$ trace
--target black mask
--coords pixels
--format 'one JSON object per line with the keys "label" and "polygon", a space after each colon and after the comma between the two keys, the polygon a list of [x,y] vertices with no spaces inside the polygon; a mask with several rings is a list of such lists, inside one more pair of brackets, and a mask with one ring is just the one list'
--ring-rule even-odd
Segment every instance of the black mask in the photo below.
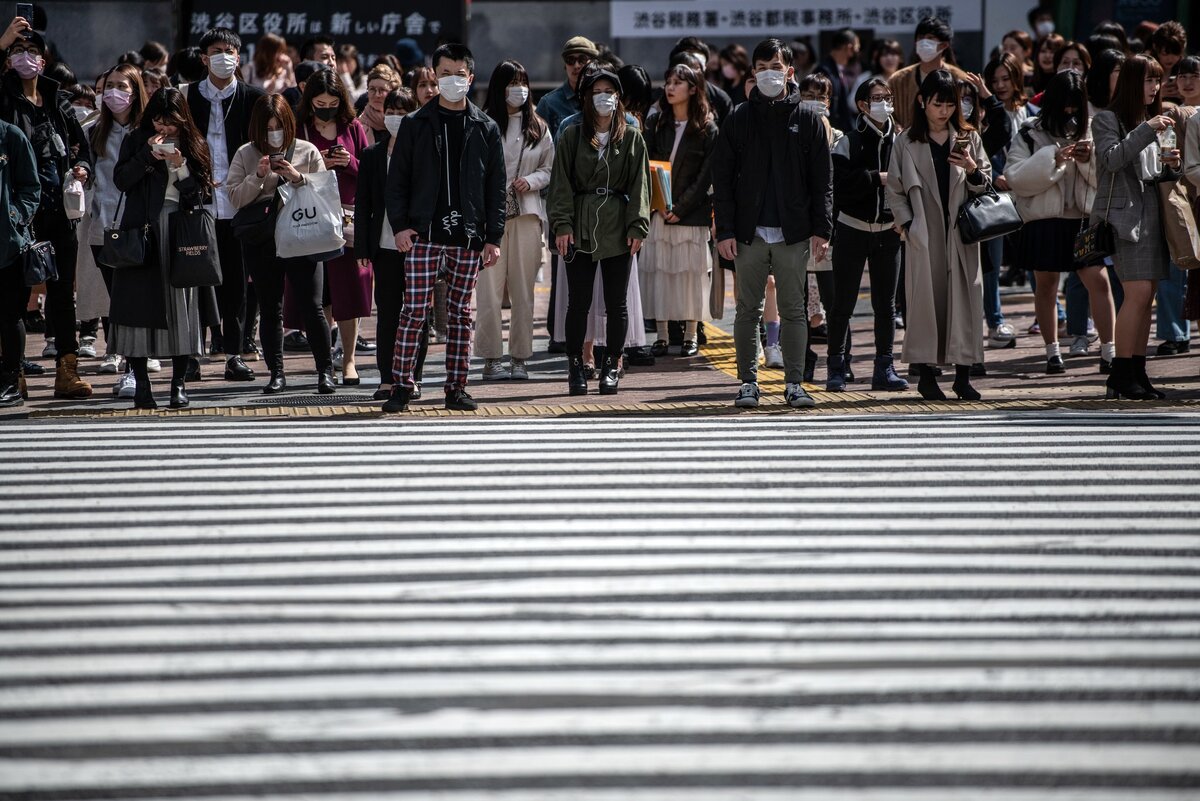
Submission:
{"label": "black mask", "polygon": [[334,120],[337,116],[339,112],[339,107],[318,108],[314,107],[314,115],[319,119],[326,122]]}

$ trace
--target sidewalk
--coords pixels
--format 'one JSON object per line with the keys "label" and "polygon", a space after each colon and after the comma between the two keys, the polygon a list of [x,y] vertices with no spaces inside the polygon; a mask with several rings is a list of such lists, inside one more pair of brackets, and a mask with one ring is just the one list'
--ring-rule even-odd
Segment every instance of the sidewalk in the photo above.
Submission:
{"label": "sidewalk", "polygon": [[[756,413],[910,413],[1030,409],[1127,409],[1147,411],[1200,407],[1200,358],[1195,354],[1149,360],[1149,375],[1171,398],[1160,402],[1103,401],[1104,377],[1098,373],[1099,347],[1094,344],[1088,357],[1066,358],[1067,373],[1047,377],[1041,336],[1024,333],[1033,322],[1032,293],[1018,288],[1004,290],[1003,311],[1019,334],[1016,348],[986,351],[987,378],[972,379],[984,400],[976,402],[925,403],[913,389],[904,393],[869,392],[872,348],[869,300],[864,287],[853,325],[856,379],[844,393],[825,393],[824,344],[815,346],[820,357],[815,384],[807,387],[819,403],[814,410],[795,412],[782,403],[783,372],[760,368],[763,401]],[[599,396],[593,381],[587,398],[567,396],[565,357],[546,353],[545,322],[549,285],[537,285],[534,356],[529,363],[530,381],[483,382],[479,378],[483,360],[473,359],[470,390],[481,406],[475,414],[443,410],[444,346],[430,347],[424,385],[424,398],[412,405],[410,415],[554,416],[584,414],[745,414],[731,405],[738,386],[731,330],[734,310],[731,286],[727,294],[724,318],[707,325],[708,343],[699,356],[687,359],[672,355],[659,359],[655,366],[629,369],[616,396]],[[222,357],[201,358],[203,381],[187,386],[192,406],[180,412],[166,409],[170,367],[150,376],[162,409],[150,412],[132,410],[132,400],[117,400],[111,393],[117,377],[95,375],[100,359],[80,360],[81,375],[94,386],[93,397],[80,401],[53,399],[53,359],[42,359],[43,336],[28,335],[27,357],[47,367],[46,376],[28,378],[30,398],[23,407],[0,411],[0,417],[206,415],[237,416],[327,416],[379,414],[380,403],[371,399],[379,382],[373,354],[358,354],[361,387],[345,387],[332,396],[317,395],[311,355],[286,354],[289,391],[271,397],[260,394],[267,375],[262,361],[249,363],[258,376],[254,382],[224,382]],[[374,340],[374,323],[361,333]],[[948,394],[952,377],[949,373],[942,382]],[[898,357],[904,333],[899,330],[896,351]],[[96,351],[104,354],[102,333]],[[1070,343],[1062,342],[1064,357]]]}

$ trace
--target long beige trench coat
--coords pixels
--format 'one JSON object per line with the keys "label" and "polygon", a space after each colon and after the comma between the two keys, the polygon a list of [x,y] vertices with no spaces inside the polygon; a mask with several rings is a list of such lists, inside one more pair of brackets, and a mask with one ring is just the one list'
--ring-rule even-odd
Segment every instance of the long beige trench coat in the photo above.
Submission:
{"label": "long beige trench coat", "polygon": [[982,278],[979,245],[964,245],[957,229],[957,213],[968,197],[986,191],[992,170],[978,134],[972,131],[970,151],[987,180],[977,186],[968,183],[964,169],[951,165],[949,231],[945,228],[936,174],[928,143],[912,142],[906,134],[898,135],[891,155],[886,192],[897,225],[911,223],[905,236],[907,312],[902,358],[905,363],[969,365],[983,361],[983,337]]}

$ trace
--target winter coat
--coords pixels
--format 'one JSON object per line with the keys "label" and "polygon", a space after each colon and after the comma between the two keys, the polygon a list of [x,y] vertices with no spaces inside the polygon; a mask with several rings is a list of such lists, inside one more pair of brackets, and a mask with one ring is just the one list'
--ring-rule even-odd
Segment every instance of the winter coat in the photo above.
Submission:
{"label": "winter coat", "polygon": [[1060,165],[1055,165],[1055,154],[1060,146],[1066,144],[1042,128],[1040,117],[1024,125],[1009,150],[1005,174],[1019,212],[1026,223],[1037,220],[1062,218],[1069,219],[1082,219],[1090,214],[1096,195],[1096,159],[1094,154],[1086,163],[1069,160]]}
{"label": "winter coat", "polygon": [[37,210],[41,194],[41,186],[37,173],[36,162],[32,147],[20,128],[0,120],[0,216],[7,221],[6,234],[0,241],[0,269],[21,269],[19,265],[12,265],[18,256],[31,244],[29,227]]}
{"label": "winter coat", "polygon": [[[439,103],[431,102],[408,116],[397,132],[397,142],[389,168],[386,190],[386,209],[393,231],[416,230],[423,238],[430,229],[437,204],[440,183],[443,179],[441,148],[445,146],[439,132]],[[460,196],[466,232],[472,250],[481,251],[485,243],[498,246],[504,234],[506,185],[503,147],[499,130],[494,121],[468,100],[466,116],[466,128],[460,165]]]}
{"label": "winter coat", "polygon": [[835,146],[832,157],[834,173],[834,204],[840,214],[844,213],[861,221],[875,224],[892,223],[893,217],[887,203],[886,193],[880,178],[880,172],[886,172],[897,135],[895,123],[890,118],[880,130],[866,115],[861,115]]}
{"label": "winter coat", "polygon": [[[906,257],[905,287],[908,311],[902,358],[907,363],[972,365],[983,361],[982,328],[983,319],[980,245],[964,245],[956,226],[959,209],[970,197],[985,192],[989,186],[990,166],[978,132],[970,132],[970,150],[981,174],[977,184],[969,181],[963,168],[950,166],[949,229],[943,224],[943,212],[937,177],[928,143],[912,141],[905,133],[897,137],[888,168],[887,196],[896,223],[905,229]],[[957,135],[951,126],[951,141]]]}
{"label": "winter coat", "polygon": [[[709,121],[701,131],[694,131],[690,125],[685,129],[671,165],[672,212],[678,217],[680,225],[710,227],[712,220],[711,181],[712,159],[720,129],[715,122]],[[646,136],[648,152],[650,160],[666,161],[670,158],[675,139],[675,122],[671,112],[657,114],[647,121],[648,129]]]}

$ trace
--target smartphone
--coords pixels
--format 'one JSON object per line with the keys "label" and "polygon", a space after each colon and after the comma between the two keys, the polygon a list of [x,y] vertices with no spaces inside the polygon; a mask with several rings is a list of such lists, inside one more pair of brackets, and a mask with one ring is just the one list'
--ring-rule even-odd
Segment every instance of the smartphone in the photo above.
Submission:
{"label": "smartphone", "polygon": [[968,149],[970,142],[969,138],[965,137],[960,137],[955,140],[953,147],[954,152],[965,153]]}
{"label": "smartphone", "polygon": [[172,154],[176,152],[176,145],[173,143],[165,142],[163,143],[156,143],[151,146],[153,151],[166,154]]}
{"label": "smartphone", "polygon": [[330,147],[330,154],[337,153],[346,152],[346,148],[340,144],[336,144]]}
{"label": "smartphone", "polygon": [[[32,27],[33,18],[34,14],[33,9],[33,5],[29,3],[16,3],[16,16],[25,19]],[[29,38],[29,28],[22,32],[23,38]]]}
{"label": "smartphone", "polygon": [[269,160],[269,164],[272,169],[276,168],[284,159],[284,154],[272,154],[268,156]]}

